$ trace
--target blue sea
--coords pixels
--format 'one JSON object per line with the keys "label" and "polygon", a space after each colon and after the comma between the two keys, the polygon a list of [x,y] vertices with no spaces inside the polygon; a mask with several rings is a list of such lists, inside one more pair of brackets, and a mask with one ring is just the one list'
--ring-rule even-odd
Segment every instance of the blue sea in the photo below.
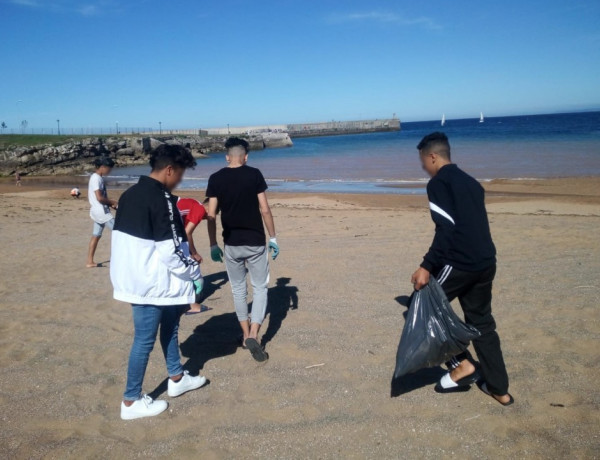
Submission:
{"label": "blue sea", "polygon": [[[442,131],[448,135],[451,145],[453,162],[481,181],[503,178],[519,179],[586,176],[600,176],[600,112],[575,113],[525,116],[490,117],[480,124],[478,118],[454,120],[448,119],[442,128],[440,121],[410,122],[402,123],[402,131],[395,132],[294,139],[294,147],[250,152],[248,164],[261,169],[272,191],[295,192],[386,193],[422,194],[428,178],[421,169],[416,146],[423,136],[434,131]],[[199,161],[196,169],[188,171],[180,189],[204,189],[211,173],[226,166],[225,155],[221,151]],[[149,167],[114,168],[109,181],[124,184],[136,182],[139,175],[149,173]]]}

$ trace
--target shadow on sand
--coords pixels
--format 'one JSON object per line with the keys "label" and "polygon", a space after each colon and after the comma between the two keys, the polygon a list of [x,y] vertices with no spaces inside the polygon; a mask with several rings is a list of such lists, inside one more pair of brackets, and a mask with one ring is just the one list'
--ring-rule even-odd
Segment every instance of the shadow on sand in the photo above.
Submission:
{"label": "shadow on sand", "polygon": [[223,272],[214,273],[203,277],[204,281],[204,286],[202,291],[196,298],[196,303],[201,303],[209,298],[216,292],[220,290],[222,286],[228,282],[228,276],[226,271],[221,271]]}
{"label": "shadow on sand", "polygon": [[269,316],[269,323],[267,328],[262,337],[261,344],[264,348],[267,343],[272,340],[280,329],[286,317],[289,310],[298,310],[298,287],[288,285],[292,279],[283,277],[276,280],[276,285],[268,289],[268,296],[267,313]]}
{"label": "shadow on sand", "polygon": [[[191,375],[198,375],[208,361],[234,354],[240,346],[241,329],[235,311],[214,316],[196,327],[193,332],[180,346],[182,356],[188,358],[183,368],[189,371]],[[275,337],[287,315],[288,309],[298,309],[298,288],[294,286],[289,286],[290,278],[279,278],[274,286],[268,290],[268,301],[267,314],[270,315],[268,327],[263,336],[261,342],[263,346]],[[206,300],[222,287],[228,281],[226,272],[221,272],[204,277],[205,282],[201,300]],[[155,399],[167,390],[168,379],[166,379],[148,395]]]}
{"label": "shadow on sand", "polygon": [[[236,338],[239,333],[239,323],[234,312],[211,317],[204,323],[197,326],[192,333],[185,341],[180,344],[181,355],[188,358],[184,365],[184,369],[189,371],[191,375],[198,375],[208,361],[218,358],[234,354],[239,346]],[[155,399],[167,390],[168,380],[166,378],[160,385],[148,395]]]}
{"label": "shadow on sand", "polygon": [[392,378],[391,385],[391,397],[397,397],[428,385],[432,385],[439,381],[446,372],[445,370],[438,366],[439,367],[428,368],[422,369],[416,372],[397,378]]}

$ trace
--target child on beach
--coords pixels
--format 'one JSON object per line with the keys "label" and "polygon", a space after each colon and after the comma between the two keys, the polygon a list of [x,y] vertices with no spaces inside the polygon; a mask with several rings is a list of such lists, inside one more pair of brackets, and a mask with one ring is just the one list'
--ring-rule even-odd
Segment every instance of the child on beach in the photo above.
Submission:
{"label": "child on beach", "polygon": [[198,262],[191,258],[182,220],[171,192],[181,181],[186,169],[194,167],[196,163],[190,152],[185,147],[163,144],[150,155],[151,172],[149,176],[141,176],[139,182],[124,192],[120,199],[112,239],[110,274],[114,290],[114,298],[131,304],[135,334],[129,357],[126,387],[121,405],[121,418],[127,420],[158,415],[168,408],[168,403],[142,394],[142,387],[148,361],[160,327],[160,342],[165,358],[168,375],[168,396],[176,397],[201,387],[207,382],[203,376],[191,376],[182,366],[179,352],[178,331],[181,316],[195,299],[195,282],[201,278]]}
{"label": "child on beach", "polygon": [[[199,253],[197,252],[193,237],[193,233],[200,223],[206,217],[206,210],[203,204],[192,198],[183,198],[179,197],[177,201],[177,207],[183,220],[184,228],[188,241],[190,252],[190,256],[200,264],[203,260]],[[204,312],[210,309],[197,303],[193,303],[185,314],[192,315]],[[197,282],[197,294],[201,293],[203,286],[203,280],[201,277]]]}
{"label": "child on beach", "polygon": [[419,268],[413,273],[411,281],[417,291],[429,283],[430,273],[435,276],[450,301],[458,298],[465,316],[465,322],[476,327],[482,335],[472,342],[480,362],[481,379],[468,351],[451,359],[447,364],[449,370],[436,386],[436,391],[443,393],[461,390],[476,382],[481,390],[505,406],[511,405],[514,401],[508,390],[509,381],[491,308],[492,286],[496,271],[496,251],[491,236],[484,199],[484,189],[478,182],[451,162],[450,144],[445,134],[437,132],[424,137],[417,146],[423,169],[432,177],[427,186],[431,215],[436,227],[433,241]]}
{"label": "child on beach", "polygon": [[78,187],[74,187],[71,191],[70,194],[73,198],[78,199],[80,199],[79,198],[81,194],[80,190]]}
{"label": "child on beach", "polygon": [[94,163],[96,170],[90,177],[88,189],[88,198],[90,205],[90,216],[94,223],[92,236],[89,244],[86,268],[102,267],[102,264],[94,263],[94,258],[98,243],[103,233],[104,228],[107,227],[112,230],[114,223],[114,219],[110,211],[110,207],[116,209],[117,202],[108,198],[106,188],[103,177],[108,175],[114,165],[114,160],[104,157],[96,159]]}
{"label": "child on beach", "polygon": [[[258,333],[266,313],[269,276],[268,253],[273,250],[273,261],[280,251],[277,243],[274,222],[265,192],[267,185],[260,170],[246,165],[249,145],[247,141],[237,138],[229,138],[225,144],[227,150],[226,159],[229,165],[210,176],[206,193],[209,199],[208,228],[212,260],[222,262],[224,254],[227,271],[232,290],[236,312],[243,334],[242,345],[249,350],[256,361],[266,361],[269,357],[258,341]],[[223,231],[224,252],[218,247],[216,237],[216,210],[220,208]],[[246,271],[250,273],[253,290],[253,297],[251,321],[248,314]],[[270,237],[267,249],[263,220]]]}
{"label": "child on beach", "polygon": [[15,174],[16,186],[22,186],[21,180],[21,176],[19,172],[17,171]]}

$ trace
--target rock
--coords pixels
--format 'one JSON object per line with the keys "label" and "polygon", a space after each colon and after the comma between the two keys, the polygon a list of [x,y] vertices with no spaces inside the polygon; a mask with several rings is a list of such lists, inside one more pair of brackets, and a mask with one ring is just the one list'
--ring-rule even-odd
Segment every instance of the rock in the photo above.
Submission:
{"label": "rock", "polygon": [[130,156],[135,154],[135,150],[132,148],[122,148],[116,151],[116,155],[121,156]]}
{"label": "rock", "polygon": [[165,143],[161,141],[153,138],[150,138],[150,149],[153,150],[157,148],[159,146]]}
{"label": "rock", "polygon": [[137,153],[141,153],[144,151],[143,146],[143,139],[141,138],[135,138],[130,141],[130,148],[135,149],[133,150]]}
{"label": "rock", "polygon": [[[118,137],[100,138],[94,137],[79,139],[56,146],[49,144],[43,144],[31,146],[13,146],[0,151],[0,175],[12,175],[17,168],[24,174],[34,175],[63,174],[76,174],[93,170],[93,160],[99,156],[106,155],[114,159],[118,166],[146,165],[148,161],[148,153],[159,146],[165,143],[184,146],[190,149],[194,157],[199,159],[204,158],[210,153],[225,151],[224,144],[227,137],[215,136],[193,136],[165,136],[158,139],[150,137]],[[248,138],[251,150],[261,150],[267,147],[282,147],[291,145],[291,140],[286,133],[262,133]]]}
{"label": "rock", "polygon": [[264,145],[265,143],[265,148],[277,148],[290,147],[294,145],[290,137],[287,133],[266,133],[263,137]]}
{"label": "rock", "polygon": [[192,149],[191,152],[194,158],[198,159],[209,158],[209,156],[201,152],[200,150]]}
{"label": "rock", "polygon": [[169,139],[165,141],[166,144],[171,145],[183,145],[183,144],[181,140],[181,139],[174,138],[176,139]]}

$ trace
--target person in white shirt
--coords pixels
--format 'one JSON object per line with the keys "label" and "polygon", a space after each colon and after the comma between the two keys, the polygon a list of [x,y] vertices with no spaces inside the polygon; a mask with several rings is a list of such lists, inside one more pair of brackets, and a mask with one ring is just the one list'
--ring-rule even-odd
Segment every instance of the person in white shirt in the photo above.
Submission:
{"label": "person in white shirt", "polygon": [[117,201],[108,198],[106,188],[103,177],[109,174],[114,164],[113,160],[107,157],[103,157],[95,160],[96,171],[90,177],[88,189],[88,198],[90,205],[90,216],[94,223],[93,228],[93,233],[89,245],[86,267],[89,268],[101,267],[103,264],[94,262],[94,257],[97,246],[105,227],[112,229],[114,225],[114,219],[110,211],[110,207],[116,209],[117,205]]}

